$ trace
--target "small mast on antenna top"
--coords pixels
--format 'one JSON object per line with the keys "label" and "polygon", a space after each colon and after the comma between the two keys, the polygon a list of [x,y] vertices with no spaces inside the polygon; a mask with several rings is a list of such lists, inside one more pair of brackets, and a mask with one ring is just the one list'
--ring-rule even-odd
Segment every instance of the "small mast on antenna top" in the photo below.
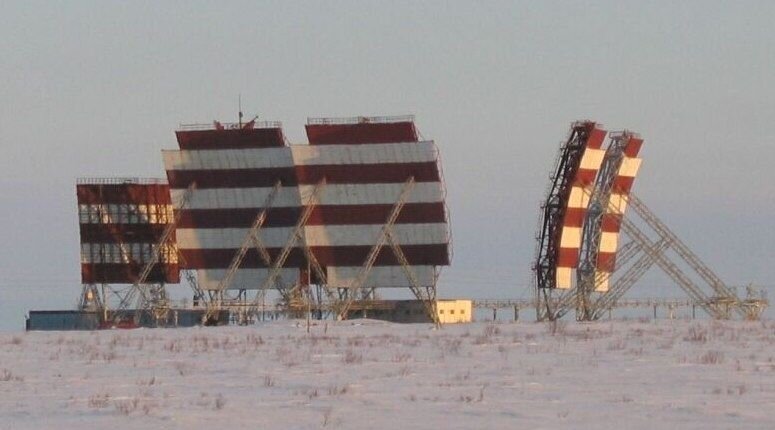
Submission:
{"label": "small mast on antenna top", "polygon": [[243,114],[241,106],[241,94],[238,94],[238,119],[239,127],[241,130],[242,126],[242,122]]}

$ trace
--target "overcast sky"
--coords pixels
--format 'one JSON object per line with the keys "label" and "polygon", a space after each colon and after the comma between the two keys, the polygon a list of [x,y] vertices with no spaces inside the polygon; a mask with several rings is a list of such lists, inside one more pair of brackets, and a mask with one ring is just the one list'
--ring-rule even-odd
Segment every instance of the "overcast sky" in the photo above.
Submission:
{"label": "overcast sky", "polygon": [[415,114],[422,135],[437,142],[443,159],[454,238],[454,259],[439,285],[442,297],[528,297],[539,205],[547,186],[555,154],[573,119],[593,119],[613,130],[627,128],[644,136],[643,165],[633,190],[730,284],[775,284],[775,187],[771,171],[775,156],[775,2],[379,2],[61,2],[3,2],[0,25],[0,329],[19,329],[28,308],[72,308],[80,289],[75,179],[84,176],[164,176],[160,149],[176,147],[173,131],[182,122],[236,120],[238,93],[246,114],[283,122],[286,133],[295,144],[305,142],[303,126],[308,116]]}

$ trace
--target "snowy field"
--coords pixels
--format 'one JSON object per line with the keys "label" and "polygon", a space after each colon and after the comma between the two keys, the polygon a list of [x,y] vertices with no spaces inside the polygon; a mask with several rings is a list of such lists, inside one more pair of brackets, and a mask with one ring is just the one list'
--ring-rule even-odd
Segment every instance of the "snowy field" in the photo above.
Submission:
{"label": "snowy field", "polygon": [[775,322],[762,323],[662,320],[656,322],[632,320],[586,324],[478,323],[433,329],[427,325],[403,325],[366,321],[313,325],[309,335],[303,322],[285,321],[250,327],[239,327],[83,332],[0,333],[0,429],[196,429],[200,428],[365,429],[613,428],[626,430],[664,428],[699,429],[775,429]]}

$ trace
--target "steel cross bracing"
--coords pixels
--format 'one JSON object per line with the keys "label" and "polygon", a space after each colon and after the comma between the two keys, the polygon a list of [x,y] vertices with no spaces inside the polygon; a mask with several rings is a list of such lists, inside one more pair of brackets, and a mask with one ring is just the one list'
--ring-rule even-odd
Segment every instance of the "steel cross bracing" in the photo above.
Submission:
{"label": "steel cross bracing", "polygon": [[[324,292],[329,299],[334,300],[333,292],[327,286],[327,277],[325,271],[311,250],[304,234],[291,237],[291,239],[295,245],[297,240],[301,242],[301,248],[310,267],[315,273],[319,287],[318,296],[318,302],[322,299],[322,292]],[[264,264],[268,267],[272,267],[273,263],[269,254],[260,238],[259,231],[254,231],[251,235],[252,242]],[[287,288],[280,277],[277,277],[275,282],[279,284],[279,290],[285,293],[283,297],[290,310],[294,298],[292,293],[292,289]],[[254,302],[263,302],[266,293],[266,289],[259,289]],[[311,300],[311,292],[307,285],[307,301]],[[255,308],[251,307],[246,311],[246,317]],[[322,309],[322,303],[318,303],[315,309],[319,310]],[[309,210],[310,215],[316,204],[316,201]],[[307,215],[302,217],[305,223],[309,216]],[[294,292],[302,292],[299,288],[293,290]]]}
{"label": "steel cross bracing", "polygon": [[266,219],[267,213],[281,187],[280,181],[277,181],[269,195],[267,197],[262,207],[262,210],[256,217],[237,252],[235,254],[226,273],[217,286],[216,291],[221,292],[230,286],[236,272],[244,258],[254,239],[258,235],[258,231],[263,225]]}
{"label": "steel cross bracing", "polygon": [[311,282],[308,282],[304,291],[299,291],[303,296],[306,292],[306,297],[300,305],[309,309],[311,308],[311,302],[316,299],[316,308],[319,313],[318,317],[323,318],[323,293],[329,302],[335,303],[338,299],[332,290],[328,285],[327,275],[324,269],[315,256],[309,246],[304,234],[301,238],[303,252],[308,263],[308,274],[310,270],[315,272],[317,284],[318,285],[316,298],[311,289]]}
{"label": "steel cross bracing", "polygon": [[79,310],[94,311],[101,311],[105,309],[104,301],[97,289],[96,284],[84,284],[82,290],[78,306]]}
{"label": "steel cross bracing", "polygon": [[[714,305],[714,300],[709,297],[674,263],[664,255],[664,251],[669,247],[675,250],[680,239],[671,231],[634,195],[630,194],[627,199],[628,204],[636,200],[637,204],[630,204],[638,215],[661,237],[659,243],[654,243],[630,220],[623,216],[621,221],[622,229],[646,254],[647,259],[645,258],[633,267],[633,271],[624,279],[624,283],[614,287],[615,292],[619,297],[637,281],[651,265],[648,259],[652,260],[667,274],[696,302],[707,312],[715,318],[728,318],[729,301],[721,301],[721,306]],[[683,256],[689,253],[698,264],[688,264],[695,270],[698,265],[702,265],[711,273],[709,269],[681,242],[683,247],[682,251],[676,251],[685,261],[690,262]],[[595,319],[594,313],[601,314],[605,309],[594,310],[586,309],[584,314],[585,320]],[[610,210],[620,210],[611,204]],[[731,302],[737,302],[735,297]],[[645,220],[644,213],[649,219]]]}
{"label": "steel cross bracing", "polygon": [[[591,307],[591,319],[594,320],[600,319],[606,311],[612,309],[625,293],[651,268],[654,263],[654,259],[648,254],[644,254],[639,257],[616,281],[608,291],[600,295]],[[656,243],[654,247],[657,252],[662,253],[669,247],[669,243],[662,238]]]}
{"label": "steel cross bracing", "polygon": [[632,208],[640,217],[644,221],[656,232],[662,237],[669,241],[673,250],[712,288],[718,298],[728,302],[733,301],[732,306],[740,315],[745,316],[745,312],[740,305],[740,300],[734,292],[724,284],[724,282],[695,254],[639,199],[635,196],[630,196],[628,203]]}
{"label": "steel cross bracing", "polygon": [[[261,239],[259,234],[261,230],[256,230],[250,235],[250,239],[260,258],[267,268],[271,268],[273,264],[271,256],[264,245]],[[275,282],[279,287],[279,291],[287,291],[287,288],[284,284],[282,278],[277,277]],[[263,301],[263,296],[259,299]]]}
{"label": "steel cross bracing", "polygon": [[434,273],[434,279],[433,286],[429,286],[425,287],[421,285],[416,275],[409,262],[398,243],[393,233],[392,228],[388,228],[387,233],[388,242],[392,249],[410,283],[410,288],[418,300],[422,302],[428,315],[437,326],[440,323],[438,318],[436,306],[436,290],[435,286],[438,278],[438,272]]}
{"label": "steel cross bracing", "polygon": [[206,324],[210,324],[216,313],[223,309],[224,301],[224,292],[229,288],[238,269],[251,245],[258,236],[260,228],[262,227],[266,219],[268,211],[271,207],[276,196],[279,192],[281,188],[281,182],[277,181],[263,203],[261,212],[257,215],[246,234],[240,247],[234,255],[224,276],[214,290],[207,290],[211,300],[206,304],[207,308],[202,320]]}
{"label": "steel cross bracing", "polygon": [[711,305],[709,298],[681,269],[666,257],[652,244],[650,239],[636,226],[629,219],[623,218],[621,226],[624,232],[634,240],[638,241],[643,249],[667,275],[671,277],[689,296],[693,301],[697,303],[710,315],[715,318],[725,318],[725,314]]}
{"label": "steel cross bracing", "polygon": [[178,252],[179,267],[181,267],[181,271],[193,293],[193,307],[207,306],[209,302],[209,298],[199,286],[194,270],[187,268],[188,265],[182,253]]}
{"label": "steel cross bracing", "polygon": [[[670,309],[674,309],[684,307],[691,307],[698,306],[698,303],[689,299],[649,298],[632,298],[630,299],[622,299],[615,302],[608,310],[627,308],[650,308],[661,307]],[[536,301],[529,299],[473,299],[472,307],[479,309],[515,309],[519,310],[526,309],[533,309],[536,305]]]}
{"label": "steel cross bracing", "polygon": [[[317,204],[321,193],[326,184],[326,179],[322,178],[312,191],[302,213],[299,218],[285,246],[272,263],[270,267],[270,271],[267,277],[259,288],[256,295],[248,307],[247,313],[254,313],[263,301],[267,290],[275,284],[288,257],[293,248],[299,240],[304,241],[303,230],[313,210]],[[259,248],[259,253],[265,261],[270,258],[262,244],[258,235],[251,235],[252,242]],[[290,290],[283,285],[279,290],[285,301],[289,303],[290,297]]]}
{"label": "steel cross bracing", "polygon": [[[621,247],[617,253],[617,257],[614,264],[606,268],[608,272],[596,278],[596,282],[605,282],[611,274],[620,268],[624,266],[637,255],[642,252],[641,246],[634,241],[630,241]],[[557,319],[561,318],[570,311],[579,300],[580,289],[575,288],[566,291],[555,300],[552,304],[551,316],[546,316],[551,319]]]}
{"label": "steel cross bracing", "polygon": [[[608,310],[616,306],[619,300],[652,265],[656,264],[681,287],[695,304],[717,319],[729,318],[731,309],[748,319],[755,319],[767,304],[766,300],[756,299],[741,301],[731,289],[727,287],[713,271],[705,264],[638,198],[631,194],[628,197],[628,203],[633,209],[660,238],[654,242],[628,218],[623,217],[621,223],[622,231],[633,240],[626,245],[635,244],[631,247],[632,253],[624,247],[618,253],[616,268],[623,266],[627,260],[640,252],[644,253],[614,284],[609,291],[601,294],[593,301],[589,302],[586,319],[598,319]],[[537,290],[537,308],[539,318],[559,319],[568,311],[571,304],[578,300],[579,290],[568,290],[558,297],[553,297],[550,291],[542,296]],[[665,254],[666,249],[673,249],[713,290],[716,296],[709,296],[696,284],[672,261]]]}
{"label": "steel cross bracing", "polygon": [[397,219],[399,214],[415,184],[413,175],[405,182],[401,192],[378,236],[358,274],[349,284],[345,290],[340,292],[341,301],[335,304],[335,310],[337,319],[346,319],[349,310],[361,289],[362,289],[375,262],[379,252],[388,240],[388,232]]}
{"label": "steel cross bracing", "polygon": [[604,216],[608,211],[608,203],[613,192],[613,186],[624,157],[624,149],[632,135],[626,131],[621,133],[612,133],[609,144],[597,175],[594,188],[590,194],[590,200],[583,226],[577,273],[576,298],[577,320],[589,320],[591,316],[591,296],[596,290],[596,276],[597,260],[602,232],[602,221]]}
{"label": "steel cross bracing", "polygon": [[[196,183],[191,183],[182,197],[172,222],[167,225],[158,243],[151,247],[151,257],[114,312],[114,321],[117,322],[121,320],[138,293],[139,299],[137,305],[138,309],[152,310],[157,320],[164,316],[169,308],[168,298],[163,284],[155,285],[149,285],[145,283],[153,268],[158,262],[163,248],[171,238],[182,215],[182,211],[187,205],[193,192],[196,188]],[[130,256],[122,239],[118,244],[123,261],[130,261]]]}
{"label": "steel cross bracing", "polygon": [[612,262],[607,265],[606,270],[596,274],[595,285],[599,285],[604,283],[609,280],[614,272],[625,265],[633,258],[641,252],[641,247],[633,241],[630,241],[620,247],[617,251],[617,258]]}
{"label": "steel cross bracing", "polygon": [[564,204],[572,186],[572,179],[575,175],[589,137],[589,122],[578,122],[573,124],[568,138],[561,148],[555,163],[555,169],[551,177],[551,182],[545,202],[541,208],[540,227],[537,235],[536,262],[533,268],[535,275],[536,288],[548,296],[556,284],[556,269],[559,241],[559,235],[566,209]]}
{"label": "steel cross bracing", "polygon": [[[181,271],[186,280],[194,295],[194,306],[205,305],[206,303],[207,297],[201,289],[198,284],[198,282],[193,270],[185,268],[181,270]],[[178,253],[178,258],[180,262],[180,267],[188,267],[185,259],[181,253]]]}
{"label": "steel cross bracing", "polygon": [[435,286],[436,280],[432,286],[421,286],[411,266],[393,235],[392,228],[415,185],[415,180],[413,176],[405,182],[401,192],[367,257],[358,274],[347,287],[345,296],[341,302],[335,304],[334,308],[338,319],[346,319],[351,306],[364,286],[371,270],[381,249],[387,244],[391,247],[396,257],[410,282],[410,288],[417,298],[422,301],[428,315],[435,324],[439,324],[435,306],[436,292]]}

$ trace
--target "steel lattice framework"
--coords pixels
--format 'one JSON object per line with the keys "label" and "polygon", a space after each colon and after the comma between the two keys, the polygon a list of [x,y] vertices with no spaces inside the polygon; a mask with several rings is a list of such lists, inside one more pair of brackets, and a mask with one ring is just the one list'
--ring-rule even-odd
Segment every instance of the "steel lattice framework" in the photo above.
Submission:
{"label": "steel lattice framework", "polygon": [[216,124],[212,127],[184,127],[176,133],[180,150],[163,151],[165,167],[173,197],[195,180],[197,188],[176,229],[183,268],[196,271],[198,287],[207,297],[207,318],[220,309],[230,309],[246,323],[265,307],[267,291],[278,291],[282,305],[293,315],[311,309],[326,310],[338,318],[346,318],[355,300],[374,299],[379,288],[405,288],[425,304],[430,318],[435,321],[436,286],[440,267],[450,264],[451,243],[443,177],[438,150],[433,141],[420,140],[412,117],[310,118],[306,127],[309,145],[288,145],[279,123]]}
{"label": "steel lattice framework", "polygon": [[[115,325],[136,326],[146,314],[154,325],[161,326],[167,323],[170,308],[165,284],[179,282],[178,258],[175,240],[175,228],[180,208],[185,207],[195,185],[191,185],[182,198],[176,212],[170,199],[167,185],[159,180],[124,178],[79,179],[77,190],[81,225],[82,251],[82,276],[84,284],[79,302],[79,309],[99,312],[102,316],[101,324],[106,327]],[[123,289],[120,284],[131,284]],[[97,283],[102,285],[98,290]]]}
{"label": "steel lattice framework", "polygon": [[[549,251],[557,248],[556,231],[564,216],[561,209],[572,207],[572,202],[563,203],[561,190],[563,185],[574,181],[573,168],[565,165],[576,160],[567,153],[571,139],[560,149],[560,160],[552,184],[546,203],[543,207],[542,224],[535,267],[536,275],[536,307],[538,320],[561,318],[572,309],[576,309],[576,318],[580,320],[596,320],[618,305],[627,291],[654,265],[668,275],[689,297],[693,303],[715,318],[727,318],[736,315],[749,319],[757,319],[768,303],[762,294],[758,296],[750,287],[746,299],[739,298],[733,289],[729,287],[637,197],[630,192],[640,161],[636,157],[643,141],[636,134],[629,132],[611,133],[611,140],[599,165],[593,186],[582,188],[586,211],[581,222],[580,246],[577,252],[577,276],[575,288],[562,290],[547,280],[547,275],[561,264]],[[625,217],[625,208],[630,208],[643,226],[639,227],[633,220]],[[618,247],[619,230],[630,238],[630,242]],[[566,232],[570,223],[563,221],[562,243],[568,243]],[[696,282],[681,266],[688,268],[701,282]],[[571,138],[576,127],[577,123],[572,126]],[[652,239],[644,228],[657,238]],[[678,259],[673,259],[668,255],[668,251]]]}
{"label": "steel lattice framework", "polygon": [[[564,228],[564,222],[568,219],[569,203],[573,190],[580,185],[587,185],[578,178],[583,158],[591,140],[595,134],[601,138],[606,133],[598,129],[596,123],[589,121],[579,121],[572,125],[568,138],[562,146],[555,163],[555,168],[547,194],[546,200],[541,209],[540,228],[537,235],[538,245],[536,251],[536,261],[533,268],[535,276],[537,294],[544,297],[547,304],[550,299],[551,292],[558,287],[558,266],[568,264],[562,260],[562,236]],[[583,180],[589,182],[589,174]],[[576,261],[570,261],[571,268]],[[544,311],[549,312],[548,308]]]}

